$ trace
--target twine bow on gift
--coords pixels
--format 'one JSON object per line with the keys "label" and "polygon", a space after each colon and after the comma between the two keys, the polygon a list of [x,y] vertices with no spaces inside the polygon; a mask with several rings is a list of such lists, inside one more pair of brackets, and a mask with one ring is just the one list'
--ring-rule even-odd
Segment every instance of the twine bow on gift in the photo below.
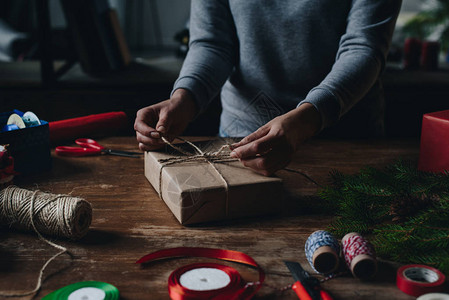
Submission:
{"label": "twine bow on gift", "polygon": [[230,157],[229,153],[225,153],[226,149],[230,149],[230,145],[227,144],[222,146],[215,152],[211,151],[207,152],[202,151],[201,149],[191,142],[182,138],[176,137],[189,145],[195,150],[197,154],[193,154],[186,151],[176,146],[167,140],[166,138],[162,137],[162,141],[185,156],[179,156],[162,159],[157,160],[162,164],[160,169],[159,178],[159,196],[163,201],[162,194],[162,172],[164,167],[175,164],[179,163],[188,162],[206,162],[212,166],[212,167],[222,180],[224,184],[226,199],[226,216],[228,213],[228,198],[229,184],[221,173],[214,164],[219,163],[227,162],[238,161],[238,159]]}
{"label": "twine bow on gift", "polygon": [[[230,157],[230,154],[225,152],[232,145],[226,144],[216,151],[205,152],[191,142],[179,137],[176,138],[191,146],[195,150],[196,154],[189,153],[181,148],[176,146],[163,137],[162,136],[162,141],[166,144],[184,155],[185,156],[179,156],[161,159],[157,160],[162,164],[159,175],[159,196],[163,201],[162,192],[162,172],[164,167],[178,163],[189,162],[206,162],[212,166],[212,167],[222,180],[224,184],[226,199],[226,215],[228,215],[229,195],[229,184],[215,165],[215,163],[221,163],[237,161],[240,159]],[[304,172],[288,168],[284,168],[283,170],[301,175],[314,184],[319,187],[323,187]]]}
{"label": "twine bow on gift", "polygon": [[181,156],[168,158],[164,159],[160,159],[159,162],[164,163],[167,165],[174,163],[182,162],[201,161],[212,163],[212,162],[235,161],[239,159],[230,157],[229,154],[223,153],[225,150],[230,148],[230,145],[226,144],[220,147],[220,149],[214,152],[211,151],[207,152],[203,152],[201,149],[191,142],[182,138],[178,137],[178,138],[192,147],[197,153],[193,155],[190,153],[185,151],[181,148],[176,146],[168,141],[166,138],[162,137],[163,142],[170,146],[174,149],[187,156]]}

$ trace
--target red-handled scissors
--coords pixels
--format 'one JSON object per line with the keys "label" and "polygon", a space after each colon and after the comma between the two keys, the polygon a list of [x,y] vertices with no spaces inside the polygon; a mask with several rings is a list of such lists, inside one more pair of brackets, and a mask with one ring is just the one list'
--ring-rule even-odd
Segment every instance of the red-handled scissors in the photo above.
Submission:
{"label": "red-handled scissors", "polygon": [[55,148],[56,154],[64,156],[84,156],[104,154],[108,154],[129,157],[139,157],[143,153],[123,151],[108,149],[102,146],[93,139],[83,138],[75,139],[75,143],[81,147],[63,146],[59,146]]}
{"label": "red-handled scissors", "polygon": [[283,261],[292,274],[295,281],[297,281],[293,284],[292,288],[296,293],[300,300],[333,300],[333,298],[325,291],[320,287],[320,283],[318,279],[309,275],[302,267],[299,263],[295,262],[287,261]]}

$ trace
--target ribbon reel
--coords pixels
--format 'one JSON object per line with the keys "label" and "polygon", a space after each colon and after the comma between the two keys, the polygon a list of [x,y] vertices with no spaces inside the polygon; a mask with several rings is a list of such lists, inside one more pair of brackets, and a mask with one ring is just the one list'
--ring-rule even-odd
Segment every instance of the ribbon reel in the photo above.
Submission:
{"label": "ribbon reel", "polygon": [[236,269],[229,266],[213,263],[197,263],[184,266],[173,271],[169,277],[168,282],[168,288],[171,299],[176,300],[213,299],[218,300],[233,299],[240,300],[252,298],[259,289],[263,283],[265,276],[263,269],[249,256],[241,252],[221,249],[180,247],[176,248],[165,249],[151,253],[143,257],[136,262],[140,264],[167,258],[180,257],[196,257],[211,258],[235,262],[254,267],[259,271],[259,280],[256,282],[245,282]]}
{"label": "ribbon reel", "polygon": [[83,300],[87,299],[92,300],[119,300],[120,297],[118,289],[114,286],[108,283],[97,281],[85,281],[71,284],[55,291],[42,298],[42,300]]}
{"label": "ribbon reel", "polygon": [[168,284],[169,294],[172,299],[228,299],[233,299],[243,287],[244,288],[245,284],[239,273],[232,267],[214,263],[197,263],[184,266],[173,271],[169,277]]}

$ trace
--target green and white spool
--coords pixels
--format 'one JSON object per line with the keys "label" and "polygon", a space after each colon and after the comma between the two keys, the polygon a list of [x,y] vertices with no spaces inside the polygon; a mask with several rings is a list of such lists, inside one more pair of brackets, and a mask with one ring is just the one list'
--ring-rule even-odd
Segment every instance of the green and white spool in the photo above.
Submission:
{"label": "green and white spool", "polygon": [[119,300],[119,293],[118,289],[114,286],[108,283],[97,281],[86,281],[82,282],[79,282],[66,286],[51,293],[43,298],[42,300]]}

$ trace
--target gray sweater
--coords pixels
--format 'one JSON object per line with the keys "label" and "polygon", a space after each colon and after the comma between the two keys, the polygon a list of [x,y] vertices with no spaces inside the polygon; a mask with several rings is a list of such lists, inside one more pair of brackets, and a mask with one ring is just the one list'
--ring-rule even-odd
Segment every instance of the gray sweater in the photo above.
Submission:
{"label": "gray sweater", "polygon": [[384,66],[396,20],[402,0],[192,0],[190,28],[190,48],[179,77],[172,89],[184,88],[192,92],[199,107],[202,112],[220,91],[223,109],[220,125],[220,134],[226,136],[246,136],[270,120],[306,102],[313,104],[321,114],[323,128],[333,125],[360,100],[368,95],[379,98],[378,78]]}

